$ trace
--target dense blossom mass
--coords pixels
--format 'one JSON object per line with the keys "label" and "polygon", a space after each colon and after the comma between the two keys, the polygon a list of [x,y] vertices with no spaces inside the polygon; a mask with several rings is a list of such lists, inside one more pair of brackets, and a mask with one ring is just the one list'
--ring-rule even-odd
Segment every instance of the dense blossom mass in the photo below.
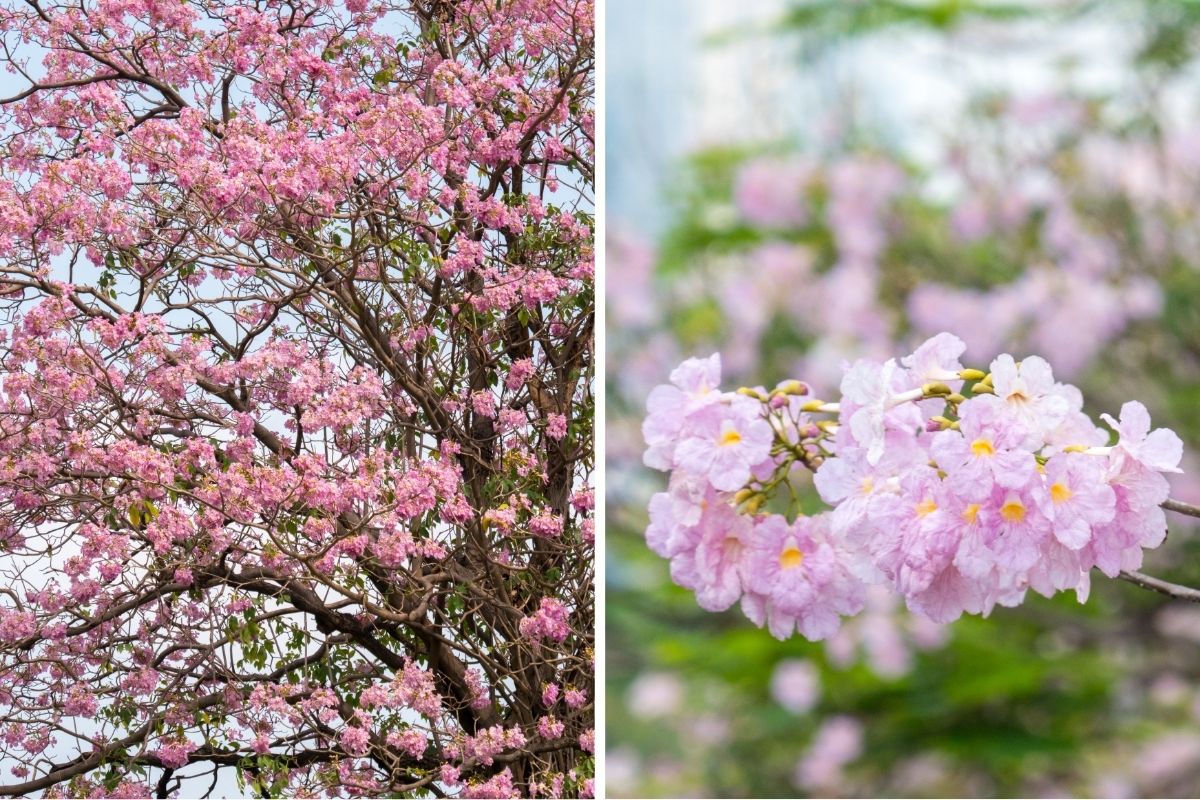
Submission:
{"label": "dense blossom mass", "polygon": [[[1083,413],[1083,396],[1074,386],[1055,381],[1050,365],[1040,357],[997,356],[987,372],[962,367],[963,341],[942,332],[899,361],[858,361],[846,367],[838,403],[813,399],[806,384],[790,379],[769,392],[759,387],[720,392],[720,357],[687,360],[650,394],[644,429],[647,465],[671,472],[668,490],[652,497],[647,542],[656,553],[670,560],[673,580],[694,591],[701,607],[718,612],[738,602],[748,618],[784,639],[797,630],[808,639],[825,639],[839,630],[840,618],[862,610],[867,584],[883,584],[905,598],[908,608],[939,623],[1020,603],[1030,589],[1047,596],[1070,589],[1086,600],[1093,566],[1110,577],[1141,566],[1144,549],[1158,547],[1166,536],[1167,472],[1178,472],[1183,443],[1171,430],[1152,430],[1148,412],[1140,402],[1126,402],[1117,418],[1102,414],[1116,438]],[[815,489],[832,510],[802,515],[792,472],[812,469]]]}
{"label": "dense blossom mass", "polygon": [[221,0],[89,0],[83,3],[0,0],[0,59],[8,71],[0,104],[0,795],[74,796],[580,796],[593,792],[592,449],[593,6],[585,0],[225,2]]}

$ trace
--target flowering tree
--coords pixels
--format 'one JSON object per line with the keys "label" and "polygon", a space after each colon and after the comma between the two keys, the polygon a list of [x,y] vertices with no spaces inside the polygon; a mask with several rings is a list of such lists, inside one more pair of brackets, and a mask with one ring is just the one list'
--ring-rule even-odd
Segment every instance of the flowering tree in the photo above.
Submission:
{"label": "flowering tree", "polygon": [[0,6],[2,60],[18,85],[0,105],[0,289],[5,326],[0,332],[0,750],[0,793],[127,797],[242,790],[259,795],[571,795],[591,792],[592,710],[592,162],[592,4],[579,0],[244,3],[99,0],[77,5],[34,1]]}

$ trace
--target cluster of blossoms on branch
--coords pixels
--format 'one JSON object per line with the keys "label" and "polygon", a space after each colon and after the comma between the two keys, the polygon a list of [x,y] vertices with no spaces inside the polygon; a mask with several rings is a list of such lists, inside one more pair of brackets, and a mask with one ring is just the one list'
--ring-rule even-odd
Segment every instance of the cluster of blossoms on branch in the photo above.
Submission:
{"label": "cluster of blossoms on branch", "polygon": [[[1144,549],[1159,546],[1166,536],[1167,472],[1177,472],[1183,445],[1173,431],[1150,429],[1150,417],[1141,402],[1125,403],[1118,418],[1102,415],[1117,439],[1082,412],[1083,397],[1076,387],[1055,381],[1049,363],[1035,355],[1018,362],[1004,353],[986,371],[962,367],[963,341],[941,332],[898,362],[860,360],[846,367],[838,403],[812,398],[805,383],[791,379],[768,391],[760,387],[720,392],[720,356],[685,361],[650,395],[644,428],[646,465],[670,472],[669,489],[652,497],[647,540],[653,551],[670,560],[673,580],[694,591],[701,607],[717,612],[738,603],[750,619],[783,639],[797,630],[808,639],[827,639],[839,629],[840,618],[862,610],[867,584],[882,584],[904,597],[910,609],[940,623],[1021,603],[1030,588],[1046,596],[1068,589],[1086,600],[1093,566],[1109,576],[1140,567]],[[816,491],[832,510],[804,515],[792,472],[811,469]]]}

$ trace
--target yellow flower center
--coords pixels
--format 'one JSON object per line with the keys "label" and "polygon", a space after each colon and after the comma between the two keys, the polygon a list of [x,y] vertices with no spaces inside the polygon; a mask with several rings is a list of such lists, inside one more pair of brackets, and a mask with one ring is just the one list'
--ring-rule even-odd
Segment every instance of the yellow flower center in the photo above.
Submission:
{"label": "yellow flower center", "polygon": [[874,486],[874,481],[872,477],[868,476],[863,479],[861,483],[861,493],[865,495],[872,493]]}
{"label": "yellow flower center", "polygon": [[737,430],[731,428],[723,432],[719,440],[719,445],[724,446],[732,445],[739,442],[743,439]]}
{"label": "yellow flower center", "polygon": [[993,456],[995,452],[994,446],[990,440],[985,438],[980,438],[973,441],[970,447],[973,454],[978,457]]}
{"label": "yellow flower center", "polygon": [[789,543],[779,555],[779,563],[782,568],[789,569],[795,568],[800,566],[804,559],[804,555],[794,543]]}
{"label": "yellow flower center", "polygon": [[977,519],[978,513],[980,509],[980,504],[976,503],[970,503],[964,510],[961,517],[969,524],[975,524]]}
{"label": "yellow flower center", "polygon": [[1016,498],[1007,500],[1000,509],[1001,516],[1007,521],[1012,522],[1021,522],[1025,518],[1026,512],[1025,506]]}
{"label": "yellow flower center", "polygon": [[924,517],[936,511],[938,508],[937,504],[931,499],[927,499],[916,505],[915,510],[919,517]]}
{"label": "yellow flower center", "polygon": [[1067,501],[1073,496],[1073,492],[1065,485],[1060,482],[1056,482],[1050,486],[1050,494],[1053,502],[1057,504]]}

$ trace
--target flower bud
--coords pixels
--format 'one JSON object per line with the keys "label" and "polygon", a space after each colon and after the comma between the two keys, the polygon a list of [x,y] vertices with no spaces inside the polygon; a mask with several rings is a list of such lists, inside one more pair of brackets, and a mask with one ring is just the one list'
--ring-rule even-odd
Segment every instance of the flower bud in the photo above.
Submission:
{"label": "flower bud", "polygon": [[956,405],[965,402],[966,398],[961,394],[957,393],[953,393],[945,398],[948,402]]}
{"label": "flower bud", "polygon": [[937,382],[924,384],[921,388],[923,395],[927,397],[944,397],[953,393],[949,386],[943,383]]}
{"label": "flower bud", "polygon": [[745,502],[757,494],[756,490],[748,488],[743,488],[734,495],[733,501],[735,505],[739,505]]}
{"label": "flower bud", "polygon": [[995,390],[991,385],[981,382],[972,385],[972,392],[976,394],[995,394]]}
{"label": "flower bud", "polygon": [[769,398],[756,388],[746,387],[742,387],[736,390],[737,394],[753,398],[761,401],[765,401]]}
{"label": "flower bud", "polygon": [[754,515],[758,511],[765,499],[765,496],[761,494],[756,494],[746,502],[743,511],[749,515]]}
{"label": "flower bud", "polygon": [[779,394],[797,396],[807,395],[809,391],[809,387],[804,383],[794,379],[783,382],[773,390],[772,394]]}
{"label": "flower bud", "polygon": [[964,369],[959,372],[959,377],[968,381],[980,381],[986,378],[987,374],[980,370],[976,369]]}

